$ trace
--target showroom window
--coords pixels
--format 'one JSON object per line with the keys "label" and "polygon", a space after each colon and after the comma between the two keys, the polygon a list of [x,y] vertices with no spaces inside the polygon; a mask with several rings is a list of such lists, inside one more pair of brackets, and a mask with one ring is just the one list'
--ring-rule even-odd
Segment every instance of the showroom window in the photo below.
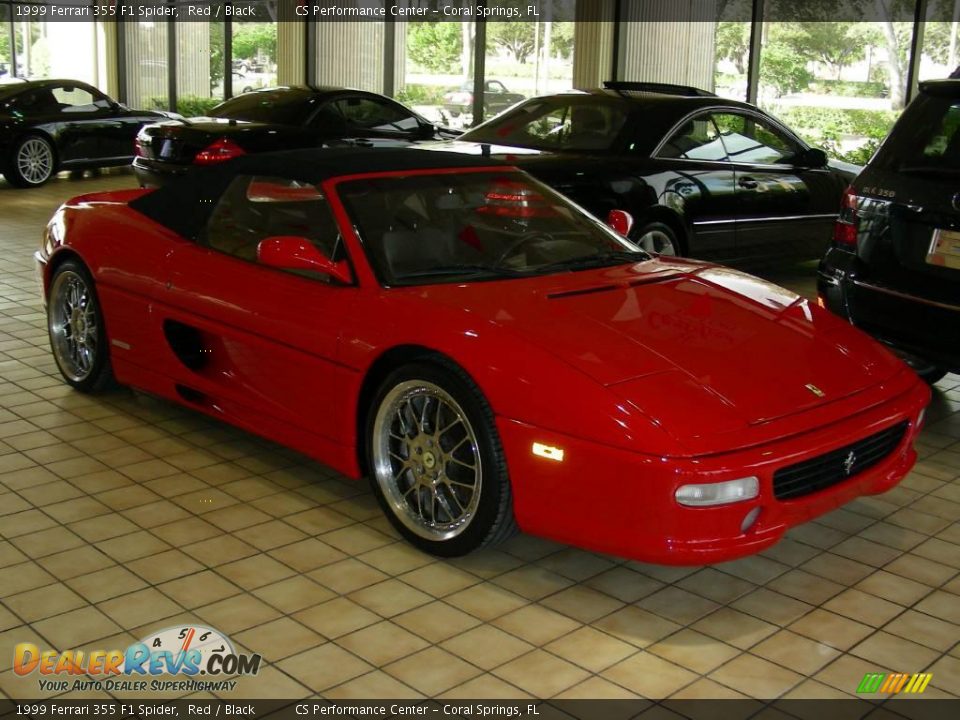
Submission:
{"label": "showroom window", "polygon": [[[225,94],[225,62],[224,58],[225,40],[225,26],[223,22],[200,22],[195,21],[176,24],[177,46],[176,68],[177,76],[176,111],[186,116],[206,115],[213,107],[223,101]],[[234,94],[250,90],[250,84],[244,75],[234,71],[232,77]]]}
{"label": "showroom window", "polygon": [[940,0],[929,3],[927,7],[927,20],[924,25],[919,72],[919,80],[927,80],[947,77],[960,66],[960,0]]}

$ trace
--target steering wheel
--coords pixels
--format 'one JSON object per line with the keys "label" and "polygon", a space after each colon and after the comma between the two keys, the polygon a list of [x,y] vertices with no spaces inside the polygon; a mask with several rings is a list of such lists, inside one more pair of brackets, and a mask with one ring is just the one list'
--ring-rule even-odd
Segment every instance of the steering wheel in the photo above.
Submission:
{"label": "steering wheel", "polygon": [[522,235],[508,246],[504,252],[497,258],[494,267],[500,267],[506,259],[512,256],[523,246],[535,240],[545,239],[550,240],[551,236],[545,232],[539,231],[532,231]]}

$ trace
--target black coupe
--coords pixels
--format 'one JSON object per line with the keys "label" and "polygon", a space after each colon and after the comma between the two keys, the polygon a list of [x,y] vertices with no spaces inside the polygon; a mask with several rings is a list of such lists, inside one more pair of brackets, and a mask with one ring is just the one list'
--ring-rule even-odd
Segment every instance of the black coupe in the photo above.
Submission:
{"label": "black coupe", "polygon": [[416,140],[450,139],[460,135],[457,131],[438,127],[400,103],[376,93],[332,87],[290,86],[256,90],[233,98],[212,109],[210,116],[148,125],[140,131],[133,165],[141,186],[157,186],[197,165],[209,165],[248,153],[278,150],[347,145],[368,147],[405,145]]}
{"label": "black coupe", "polygon": [[456,143],[432,144],[435,149],[452,149],[502,158],[536,176],[602,219],[615,209],[628,211],[635,221],[628,235],[649,251],[730,262],[763,259],[811,259],[821,257],[828,244],[844,190],[860,168],[828,159],[823,151],[809,146],[784,124],[750,104],[726,99],[695,88],[664,84],[620,82],[606,84],[605,88],[530,99],[462,135]]}
{"label": "black coupe", "polygon": [[18,81],[0,86],[0,171],[11,184],[20,187],[40,186],[61,170],[129,164],[133,153],[133,140],[142,125],[177,115],[160,111],[132,110],[118,103],[88,84],[73,80],[53,80]]}

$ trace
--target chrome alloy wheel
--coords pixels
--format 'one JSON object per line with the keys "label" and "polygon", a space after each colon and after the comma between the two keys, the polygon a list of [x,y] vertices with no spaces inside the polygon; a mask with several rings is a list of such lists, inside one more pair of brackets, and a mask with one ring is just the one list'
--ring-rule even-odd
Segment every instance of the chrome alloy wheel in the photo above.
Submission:
{"label": "chrome alloy wheel", "polygon": [[48,322],[54,356],[62,372],[72,381],[81,382],[87,378],[94,368],[100,339],[95,302],[93,295],[84,278],[76,272],[65,270],[57,275],[50,295]]}
{"label": "chrome alloy wheel", "polygon": [[18,149],[16,157],[17,168],[21,177],[28,183],[34,185],[43,183],[51,176],[53,169],[53,152],[49,142],[37,137],[32,137],[23,142]]}
{"label": "chrome alloy wheel", "polygon": [[467,528],[476,514],[481,495],[482,467],[477,436],[463,409],[452,396],[440,387],[425,380],[409,380],[398,384],[389,391],[378,408],[372,435],[372,451],[375,479],[395,516],[416,535],[431,541],[445,541],[458,536]]}
{"label": "chrome alloy wheel", "polygon": [[674,256],[677,254],[673,239],[666,233],[661,230],[655,229],[651,229],[638,238],[637,244],[641,246],[645,251],[661,255]]}

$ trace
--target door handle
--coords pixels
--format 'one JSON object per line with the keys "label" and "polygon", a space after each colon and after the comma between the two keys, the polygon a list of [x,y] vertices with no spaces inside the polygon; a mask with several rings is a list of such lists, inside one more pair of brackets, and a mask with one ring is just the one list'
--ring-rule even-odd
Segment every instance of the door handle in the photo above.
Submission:
{"label": "door handle", "polygon": [[758,181],[753,178],[748,176],[743,177],[739,178],[737,183],[740,188],[747,189],[757,189],[758,185],[759,185]]}

